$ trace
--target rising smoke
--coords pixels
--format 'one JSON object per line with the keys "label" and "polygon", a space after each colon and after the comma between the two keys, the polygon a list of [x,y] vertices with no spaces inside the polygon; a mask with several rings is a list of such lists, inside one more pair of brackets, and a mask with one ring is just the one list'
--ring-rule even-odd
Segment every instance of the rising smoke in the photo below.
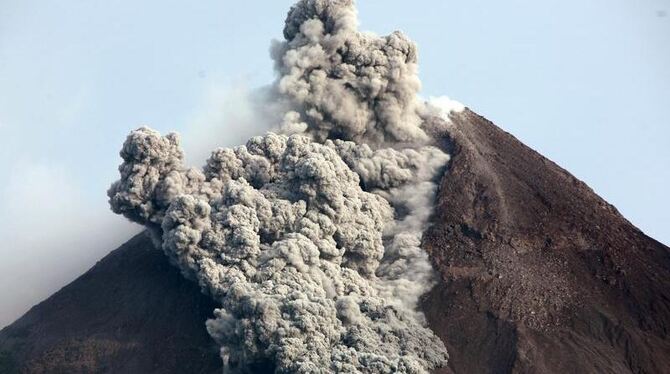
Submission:
{"label": "rising smoke", "polygon": [[425,373],[446,363],[447,353],[442,342],[426,327],[423,315],[417,309],[418,298],[432,286],[435,277],[426,253],[420,248],[422,233],[429,221],[436,189],[435,179],[448,161],[448,156],[430,143],[425,115],[440,115],[444,104],[428,105],[418,99],[420,84],[416,74],[416,46],[399,32],[381,38],[358,32],[356,11],[352,0],[301,0],[289,12],[284,33],[286,40],[273,46],[278,77],[272,89],[270,108],[278,108],[277,132],[253,138],[244,146],[214,151],[203,169],[185,168],[177,134],[163,136],[145,127],[130,134],[121,151],[120,179],[108,191],[113,211],[147,227],[156,241],[179,268],[222,305],[206,328],[221,348],[225,372],[250,372],[266,370],[278,372]]}
{"label": "rising smoke", "polygon": [[333,138],[337,138],[374,144],[417,142],[424,142],[429,139],[421,128],[422,121],[417,112],[421,104],[417,99],[420,83],[417,73],[417,47],[399,31],[384,37],[359,33],[356,10],[352,0],[312,0],[298,2],[289,12],[284,30],[285,42],[275,42],[271,51],[279,77],[275,87],[278,99],[284,101],[289,108],[287,124],[291,130],[306,128],[317,141]]}

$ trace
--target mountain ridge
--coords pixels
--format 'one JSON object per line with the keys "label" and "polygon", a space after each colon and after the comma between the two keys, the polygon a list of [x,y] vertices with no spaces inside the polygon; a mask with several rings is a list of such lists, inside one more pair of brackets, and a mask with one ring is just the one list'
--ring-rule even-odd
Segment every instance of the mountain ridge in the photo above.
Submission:
{"label": "mountain ridge", "polygon": [[670,367],[668,330],[670,317],[670,250],[635,227],[613,207],[577,178],[475,113],[468,111],[455,118],[447,133],[451,144],[452,163],[440,186],[434,223],[424,235],[424,245],[444,281],[423,302],[429,320],[446,343],[452,358],[448,366],[456,372],[557,372],[660,373]]}

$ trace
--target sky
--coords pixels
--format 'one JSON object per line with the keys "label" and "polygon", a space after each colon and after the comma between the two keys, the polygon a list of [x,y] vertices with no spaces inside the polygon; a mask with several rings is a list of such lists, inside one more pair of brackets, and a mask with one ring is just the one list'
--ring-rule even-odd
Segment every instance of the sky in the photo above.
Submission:
{"label": "sky", "polygon": [[[292,1],[152,0],[72,0],[66,1],[0,0],[0,171],[0,327],[7,324],[76,277],[140,229],[109,212],[105,191],[116,178],[120,146],[130,130],[146,124],[164,133],[181,132],[189,160],[197,164],[213,146],[229,146],[244,143],[248,137],[262,131],[244,97],[255,88],[272,82],[273,74],[269,52],[270,40],[280,38],[285,15]],[[582,179],[647,234],[670,245],[670,201],[667,197],[670,166],[670,0],[544,0],[512,0],[504,2],[489,0],[360,0],[361,28],[383,34],[400,29],[418,43],[423,97],[445,95],[460,101]]]}

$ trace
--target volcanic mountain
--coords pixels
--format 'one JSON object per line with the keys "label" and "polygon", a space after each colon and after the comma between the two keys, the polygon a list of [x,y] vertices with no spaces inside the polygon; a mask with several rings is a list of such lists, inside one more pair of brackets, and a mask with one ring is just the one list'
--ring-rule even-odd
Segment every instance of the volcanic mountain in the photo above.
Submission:
{"label": "volcanic mountain", "polygon": [[[436,208],[422,244],[439,276],[439,283],[420,300],[430,327],[448,347],[449,363],[437,373],[662,373],[670,371],[670,249],[642,233],[581,181],[474,112],[467,110],[453,114],[440,146],[452,156],[437,195]],[[0,332],[0,373],[221,373],[219,349],[203,326],[217,304],[177,270],[143,233],[109,254],[85,274],[37,306]]]}

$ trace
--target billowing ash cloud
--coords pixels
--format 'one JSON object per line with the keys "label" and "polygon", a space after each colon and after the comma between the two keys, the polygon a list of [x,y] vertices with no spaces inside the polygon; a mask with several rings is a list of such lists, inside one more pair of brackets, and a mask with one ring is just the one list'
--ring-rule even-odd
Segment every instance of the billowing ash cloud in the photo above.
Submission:
{"label": "billowing ash cloud", "polygon": [[272,370],[276,372],[425,373],[446,363],[447,353],[443,344],[425,325],[424,317],[417,309],[418,298],[434,284],[434,274],[426,253],[420,248],[422,235],[431,215],[436,186],[435,182],[449,157],[433,145],[430,136],[457,105],[443,98],[427,104],[419,101],[415,46],[399,32],[384,38],[358,33],[355,9],[351,0],[302,0],[290,10],[284,32],[286,41],[273,46],[278,74],[268,106],[279,113],[276,125],[280,133],[253,138],[243,147],[214,150],[203,169],[185,168],[177,134],[162,135],[145,127],[130,134],[121,151],[120,179],[109,190],[111,210],[147,227],[157,243],[186,276],[197,281],[221,306],[207,325],[210,335],[220,344],[225,372],[252,372]]}
{"label": "billowing ash cloud", "polygon": [[[430,281],[430,266],[419,247],[422,216],[417,218],[413,199],[402,200],[409,212],[401,221],[394,221],[394,209],[382,195],[364,191],[361,185],[400,191],[406,186],[417,185],[413,179],[425,172],[424,155],[416,151],[372,150],[368,147],[342,141],[317,143],[303,136],[268,135],[251,139],[246,146],[214,151],[204,170],[184,169],[177,135],[162,136],[153,130],[145,128],[132,132],[123,147],[122,179],[109,190],[113,210],[154,230],[165,251],[186,275],[197,280],[222,306],[208,324],[209,332],[222,347],[222,355],[229,371],[250,371],[259,367],[271,367],[280,372],[318,372],[323,370],[341,372],[421,372],[445,362],[446,352],[440,340],[424,327],[414,310],[417,297]],[[444,164],[446,156],[434,148],[427,151],[442,161],[433,164]]]}
{"label": "billowing ash cloud", "polygon": [[297,3],[289,12],[284,30],[285,41],[274,45],[272,51],[276,69],[280,76],[274,87],[279,97],[293,110],[288,112],[284,127],[290,131],[309,131],[316,140],[322,141],[329,138],[336,138],[376,144],[425,142],[428,138],[421,128],[422,121],[418,113],[420,104],[416,97],[421,85],[417,75],[417,47],[399,31],[383,37],[360,33],[353,0],[304,0]]}

